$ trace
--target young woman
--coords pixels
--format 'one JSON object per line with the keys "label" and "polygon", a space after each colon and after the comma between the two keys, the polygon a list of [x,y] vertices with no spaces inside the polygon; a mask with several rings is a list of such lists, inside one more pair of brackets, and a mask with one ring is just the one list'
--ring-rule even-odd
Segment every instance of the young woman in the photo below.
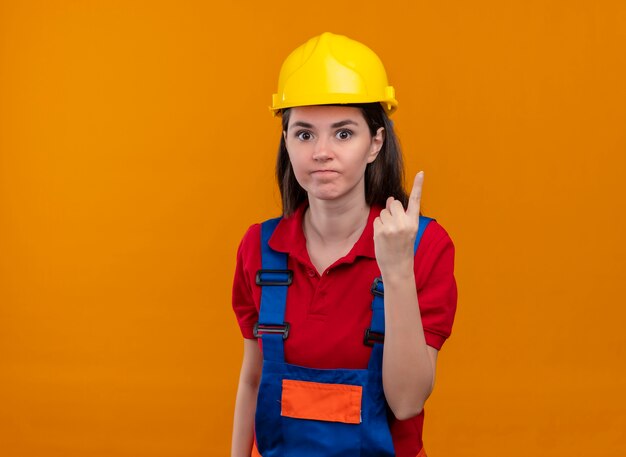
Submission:
{"label": "young woman", "polygon": [[282,131],[276,169],[283,205],[283,217],[250,226],[239,247],[233,289],[233,307],[244,338],[244,354],[235,409],[232,456],[426,456],[422,443],[423,407],[434,386],[438,350],[450,334],[456,307],[457,291],[453,273],[454,247],[446,231],[435,221],[419,215],[424,173],[417,173],[409,196],[403,189],[403,163],[389,115],[397,108],[393,86],[388,86],[385,70],[377,56],[367,47],[346,37],[325,33],[297,48],[284,62],[271,109],[282,118]]}

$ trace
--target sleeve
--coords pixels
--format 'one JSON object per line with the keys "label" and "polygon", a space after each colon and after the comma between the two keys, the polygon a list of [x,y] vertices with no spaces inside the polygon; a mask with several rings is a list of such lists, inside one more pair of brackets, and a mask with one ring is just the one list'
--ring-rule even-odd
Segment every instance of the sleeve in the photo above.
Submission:
{"label": "sleeve", "polygon": [[446,339],[450,336],[457,306],[457,287],[454,275],[454,264],[455,250],[452,240],[444,229],[434,220],[424,233],[424,238],[418,252],[416,260],[416,280],[419,305],[426,342],[428,345],[440,350]]}
{"label": "sleeve", "polygon": [[[260,263],[260,226],[257,224],[250,227],[242,239],[238,248],[237,255],[236,266],[234,275],[232,293],[232,307],[235,314],[243,337],[249,339],[254,339],[253,330],[254,325],[258,320],[258,310],[255,304],[254,296],[251,285],[251,277],[249,272],[253,269],[256,271],[254,265],[257,255]],[[255,244],[255,233],[257,241]]]}

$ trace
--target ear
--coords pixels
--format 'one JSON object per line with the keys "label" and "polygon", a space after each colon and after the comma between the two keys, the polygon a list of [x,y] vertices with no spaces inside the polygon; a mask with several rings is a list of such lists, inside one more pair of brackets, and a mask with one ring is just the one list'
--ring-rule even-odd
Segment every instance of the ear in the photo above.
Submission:
{"label": "ear", "polygon": [[370,151],[368,157],[367,163],[371,163],[375,161],[384,143],[385,136],[385,132],[384,127],[380,127],[372,138],[371,141]]}

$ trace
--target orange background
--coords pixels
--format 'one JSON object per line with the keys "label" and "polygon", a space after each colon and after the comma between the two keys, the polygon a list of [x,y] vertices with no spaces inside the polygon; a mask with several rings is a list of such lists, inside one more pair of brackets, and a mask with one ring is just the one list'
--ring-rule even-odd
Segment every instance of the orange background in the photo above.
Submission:
{"label": "orange background", "polygon": [[456,243],[460,301],[453,335],[441,352],[436,389],[427,406],[425,441],[430,456],[626,456],[626,311],[626,211],[624,187],[626,168],[626,4],[622,1],[497,1],[309,2],[23,1],[0,1],[0,449],[3,456],[227,456],[242,343],[230,306],[230,289],[237,243],[249,224],[279,213],[278,194],[273,181],[273,162],[280,131],[267,109],[282,59],[297,45],[327,29],[367,43],[382,57],[401,104],[394,120],[407,158],[408,176],[425,169],[424,211],[444,224]]}

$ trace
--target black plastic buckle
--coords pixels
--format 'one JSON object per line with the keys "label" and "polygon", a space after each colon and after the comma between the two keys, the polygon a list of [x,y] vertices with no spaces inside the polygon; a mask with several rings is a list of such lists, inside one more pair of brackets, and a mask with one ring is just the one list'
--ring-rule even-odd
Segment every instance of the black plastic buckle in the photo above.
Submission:
{"label": "black plastic buckle", "polygon": [[369,328],[365,330],[364,343],[365,345],[373,347],[375,342],[376,343],[384,343],[384,333],[374,332],[369,329]]}
{"label": "black plastic buckle", "polygon": [[265,334],[282,334],[283,339],[287,339],[289,332],[290,328],[290,324],[286,322],[282,325],[261,324],[258,322],[254,324],[253,331],[253,337],[258,338]]}
{"label": "black plastic buckle", "polygon": [[376,277],[371,287],[371,293],[374,295],[384,297],[384,288],[383,291],[379,291],[377,288],[379,284],[383,285],[382,277]]}
{"label": "black plastic buckle", "polygon": [[[262,286],[288,286],[292,284],[293,276],[293,270],[269,269],[261,269],[257,271],[255,280],[257,285]],[[286,275],[286,279],[282,280],[279,279],[265,280],[262,279],[263,274],[279,275],[281,274]]]}

